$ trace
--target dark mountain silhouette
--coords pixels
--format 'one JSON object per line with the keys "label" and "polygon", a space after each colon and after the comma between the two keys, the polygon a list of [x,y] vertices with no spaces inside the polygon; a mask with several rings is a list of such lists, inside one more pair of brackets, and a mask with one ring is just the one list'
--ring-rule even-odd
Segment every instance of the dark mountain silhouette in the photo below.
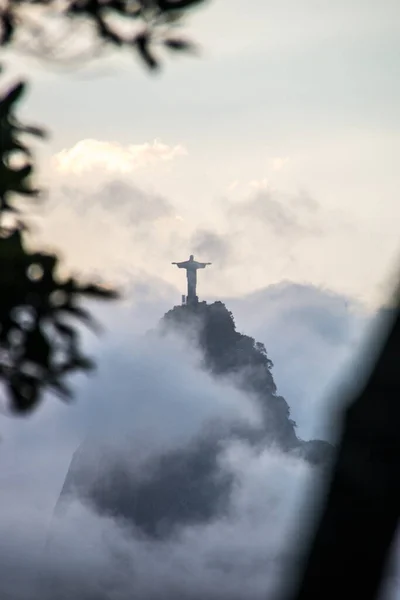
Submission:
{"label": "dark mountain silhouette", "polygon": [[239,388],[255,397],[259,402],[265,416],[262,429],[257,433],[253,431],[250,437],[254,440],[277,444],[283,451],[291,451],[315,464],[324,464],[332,454],[332,445],[320,440],[302,441],[296,435],[296,425],[290,417],[290,408],[285,399],[277,393],[277,389],[271,370],[274,364],[269,358],[264,344],[247,335],[237,332],[233,315],[222,302],[217,301],[212,304],[201,302],[191,306],[187,305],[177,306],[165,314],[160,325],[161,332],[166,333],[171,330],[177,330],[199,346],[204,358],[204,367],[215,376],[234,378],[236,384]]}
{"label": "dark mountain silhouette", "polygon": [[104,447],[101,454],[86,441],[74,455],[60,498],[58,509],[66,506],[71,497],[77,497],[99,514],[112,516],[136,533],[154,538],[164,538],[173,535],[186,525],[210,522],[229,510],[231,492],[235,479],[232,473],[221,467],[220,458],[227,443],[234,439],[245,441],[257,451],[271,445],[317,465],[327,465],[333,453],[332,445],[320,440],[303,441],[297,437],[295,423],[291,420],[289,406],[283,397],[279,396],[271,371],[273,365],[263,344],[237,331],[233,316],[222,302],[177,306],[165,314],[156,330],[148,335],[165,335],[176,330],[202,351],[203,367],[215,377],[233,380],[236,386],[259,403],[263,417],[258,427],[215,424],[187,445],[146,461],[139,469],[132,466],[132,460],[135,450],[123,452]]}

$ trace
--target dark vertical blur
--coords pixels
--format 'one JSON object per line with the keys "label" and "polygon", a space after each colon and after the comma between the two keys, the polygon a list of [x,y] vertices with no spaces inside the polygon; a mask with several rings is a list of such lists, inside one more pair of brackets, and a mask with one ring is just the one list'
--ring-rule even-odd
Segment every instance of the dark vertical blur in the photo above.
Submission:
{"label": "dark vertical blur", "polygon": [[400,412],[400,311],[398,299],[377,353],[376,342],[374,347],[366,348],[364,352],[376,352],[377,357],[367,377],[363,387],[347,405],[342,418],[342,431],[331,479],[323,501],[322,509],[301,574],[286,600],[337,599],[346,597],[354,599],[373,600],[379,596],[396,531],[400,504],[400,439],[399,434]]}

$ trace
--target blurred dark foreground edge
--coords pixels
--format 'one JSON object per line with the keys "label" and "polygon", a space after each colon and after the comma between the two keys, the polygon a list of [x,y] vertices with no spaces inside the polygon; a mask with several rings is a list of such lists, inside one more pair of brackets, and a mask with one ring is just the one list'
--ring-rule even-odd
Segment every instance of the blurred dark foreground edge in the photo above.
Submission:
{"label": "blurred dark foreground edge", "polygon": [[347,598],[373,600],[380,596],[396,532],[400,502],[400,309],[397,292],[395,305],[378,348],[371,348],[377,356],[362,387],[347,404],[341,418],[341,435],[329,485],[323,498],[321,512],[298,577],[289,593],[285,594],[285,600],[321,600]]}

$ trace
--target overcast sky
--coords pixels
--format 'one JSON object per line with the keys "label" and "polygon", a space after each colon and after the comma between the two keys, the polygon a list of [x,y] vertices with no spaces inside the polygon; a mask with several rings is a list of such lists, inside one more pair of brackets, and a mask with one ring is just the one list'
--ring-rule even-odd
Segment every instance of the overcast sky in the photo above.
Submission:
{"label": "overcast sky", "polygon": [[[71,73],[43,68],[33,60],[9,57],[10,73],[32,74],[30,95],[23,112],[28,118],[49,128],[52,140],[39,150],[46,181],[52,182],[58,210],[46,215],[53,227],[45,234],[49,241],[67,249],[70,263],[95,269],[123,264],[127,272],[139,268],[158,276],[182,290],[182,273],[172,269],[168,262],[185,259],[193,249],[201,260],[211,259],[214,264],[201,286],[204,294],[239,295],[285,279],[327,287],[372,303],[381,300],[398,254],[400,116],[400,83],[398,59],[400,47],[400,9],[397,0],[347,1],[285,0],[281,2],[254,0],[251,12],[237,0],[217,0],[191,13],[185,32],[202,45],[201,58],[164,56],[162,75],[150,76],[129,54]],[[114,193],[97,196],[105,180],[122,180],[136,188],[124,194],[131,204],[141,203],[140,213],[133,207],[128,220]],[[78,208],[90,210],[84,222],[72,213]],[[68,197],[60,193],[60,179],[71,188]],[[91,190],[78,199],[76,188]],[[99,209],[107,210],[119,213],[113,219]],[[144,207],[143,196],[149,198],[148,213]]]}
{"label": "overcast sky", "polygon": [[[77,272],[100,275],[125,286],[126,298],[118,309],[101,309],[107,332],[98,342],[87,338],[85,346],[99,357],[99,376],[79,383],[77,405],[69,408],[50,400],[31,421],[1,420],[0,476],[3,512],[0,522],[1,551],[10,556],[5,571],[30,561],[43,537],[74,449],[87,433],[97,429],[115,409],[109,383],[117,373],[120,407],[115,420],[149,423],[153,434],[164,426],[164,397],[177,400],[166,408],[176,417],[175,431],[186,431],[187,423],[182,413],[191,383],[210,399],[220,398],[221,391],[175,350],[149,357],[137,337],[156,322],[185,293],[185,275],[169,263],[186,259],[192,251],[198,259],[214,263],[199,275],[199,296],[206,300],[223,299],[234,313],[240,330],[265,343],[279,390],[287,399],[302,436],[327,435],[327,398],[358,349],[366,325],[386,296],[398,255],[400,123],[400,6],[397,0],[338,0],[334,2],[319,0],[252,0],[251,7],[237,0],[216,0],[190,16],[186,32],[203,46],[200,58],[165,56],[163,73],[151,77],[132,56],[119,56],[75,73],[51,70],[26,57],[8,55],[7,77],[29,75],[30,95],[21,112],[29,122],[46,126],[51,133],[50,141],[38,146],[42,179],[50,191],[49,200],[37,213],[33,240],[63,251],[67,265]],[[200,535],[200,554],[191,554],[199,538],[173,550],[174,572],[181,575],[181,564],[194,571],[193,585],[220,585],[223,579],[204,577],[205,564],[216,543],[227,564],[239,566],[250,542],[252,559],[269,557],[271,546],[262,543],[277,518],[273,506],[290,504],[290,481],[307,479],[306,467],[266,453],[256,458],[241,452],[236,457],[236,467],[244,476],[238,521],[217,528],[217,540],[207,527]],[[103,527],[80,515],[66,542],[70,559],[77,561],[82,518],[86,523],[88,540],[96,546]],[[262,563],[254,566],[255,598],[265,587]],[[152,414],[130,400],[145,393],[153,398]],[[276,536],[283,541],[288,527],[283,507]],[[109,556],[96,556],[92,568],[101,571]],[[236,397],[232,391],[223,410],[235,410]],[[244,532],[259,530],[259,535],[249,541]],[[204,417],[194,410],[192,420],[198,424]],[[184,376],[177,375],[180,360]]]}

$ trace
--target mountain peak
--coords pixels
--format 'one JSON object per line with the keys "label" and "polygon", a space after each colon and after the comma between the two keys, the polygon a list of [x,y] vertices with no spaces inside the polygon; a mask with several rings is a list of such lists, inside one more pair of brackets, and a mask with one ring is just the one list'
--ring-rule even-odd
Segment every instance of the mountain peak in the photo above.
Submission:
{"label": "mountain peak", "polygon": [[332,446],[325,441],[319,440],[304,441],[299,439],[296,433],[296,424],[290,417],[290,407],[284,398],[277,394],[277,387],[272,374],[273,362],[268,356],[265,345],[251,337],[237,331],[233,314],[222,301],[217,301],[211,304],[200,302],[191,305],[187,304],[176,306],[165,314],[158,327],[162,335],[172,331],[177,331],[199,347],[202,354],[204,368],[214,376],[231,378],[239,389],[254,396],[258,401],[263,413],[263,430],[255,437],[278,445],[283,451],[292,451],[315,464],[324,463],[332,452]]}
{"label": "mountain peak", "polygon": [[[104,443],[97,449],[90,439],[80,446],[73,457],[57,507],[58,511],[66,507],[71,499],[78,498],[98,514],[111,516],[132,531],[151,538],[166,538],[188,525],[210,522],[229,510],[235,482],[235,475],[220,463],[225,448],[236,441],[243,442],[256,453],[270,447],[317,465],[327,464],[332,454],[333,446],[322,440],[303,441],[297,437],[295,424],[290,417],[289,405],[283,397],[277,394],[277,388],[271,371],[273,364],[264,345],[253,338],[237,331],[233,315],[221,301],[212,303],[196,302],[176,306],[165,314],[154,333],[162,336],[172,332],[178,333],[200,350],[204,369],[217,379],[225,379],[233,386],[225,388],[228,395],[235,387],[258,404],[260,417],[259,424],[227,423],[215,423],[191,439],[189,443],[153,454],[141,468],[133,463],[132,452],[141,452],[140,441],[132,438],[130,451],[115,450]],[[153,434],[150,430],[147,435],[150,442]]]}

